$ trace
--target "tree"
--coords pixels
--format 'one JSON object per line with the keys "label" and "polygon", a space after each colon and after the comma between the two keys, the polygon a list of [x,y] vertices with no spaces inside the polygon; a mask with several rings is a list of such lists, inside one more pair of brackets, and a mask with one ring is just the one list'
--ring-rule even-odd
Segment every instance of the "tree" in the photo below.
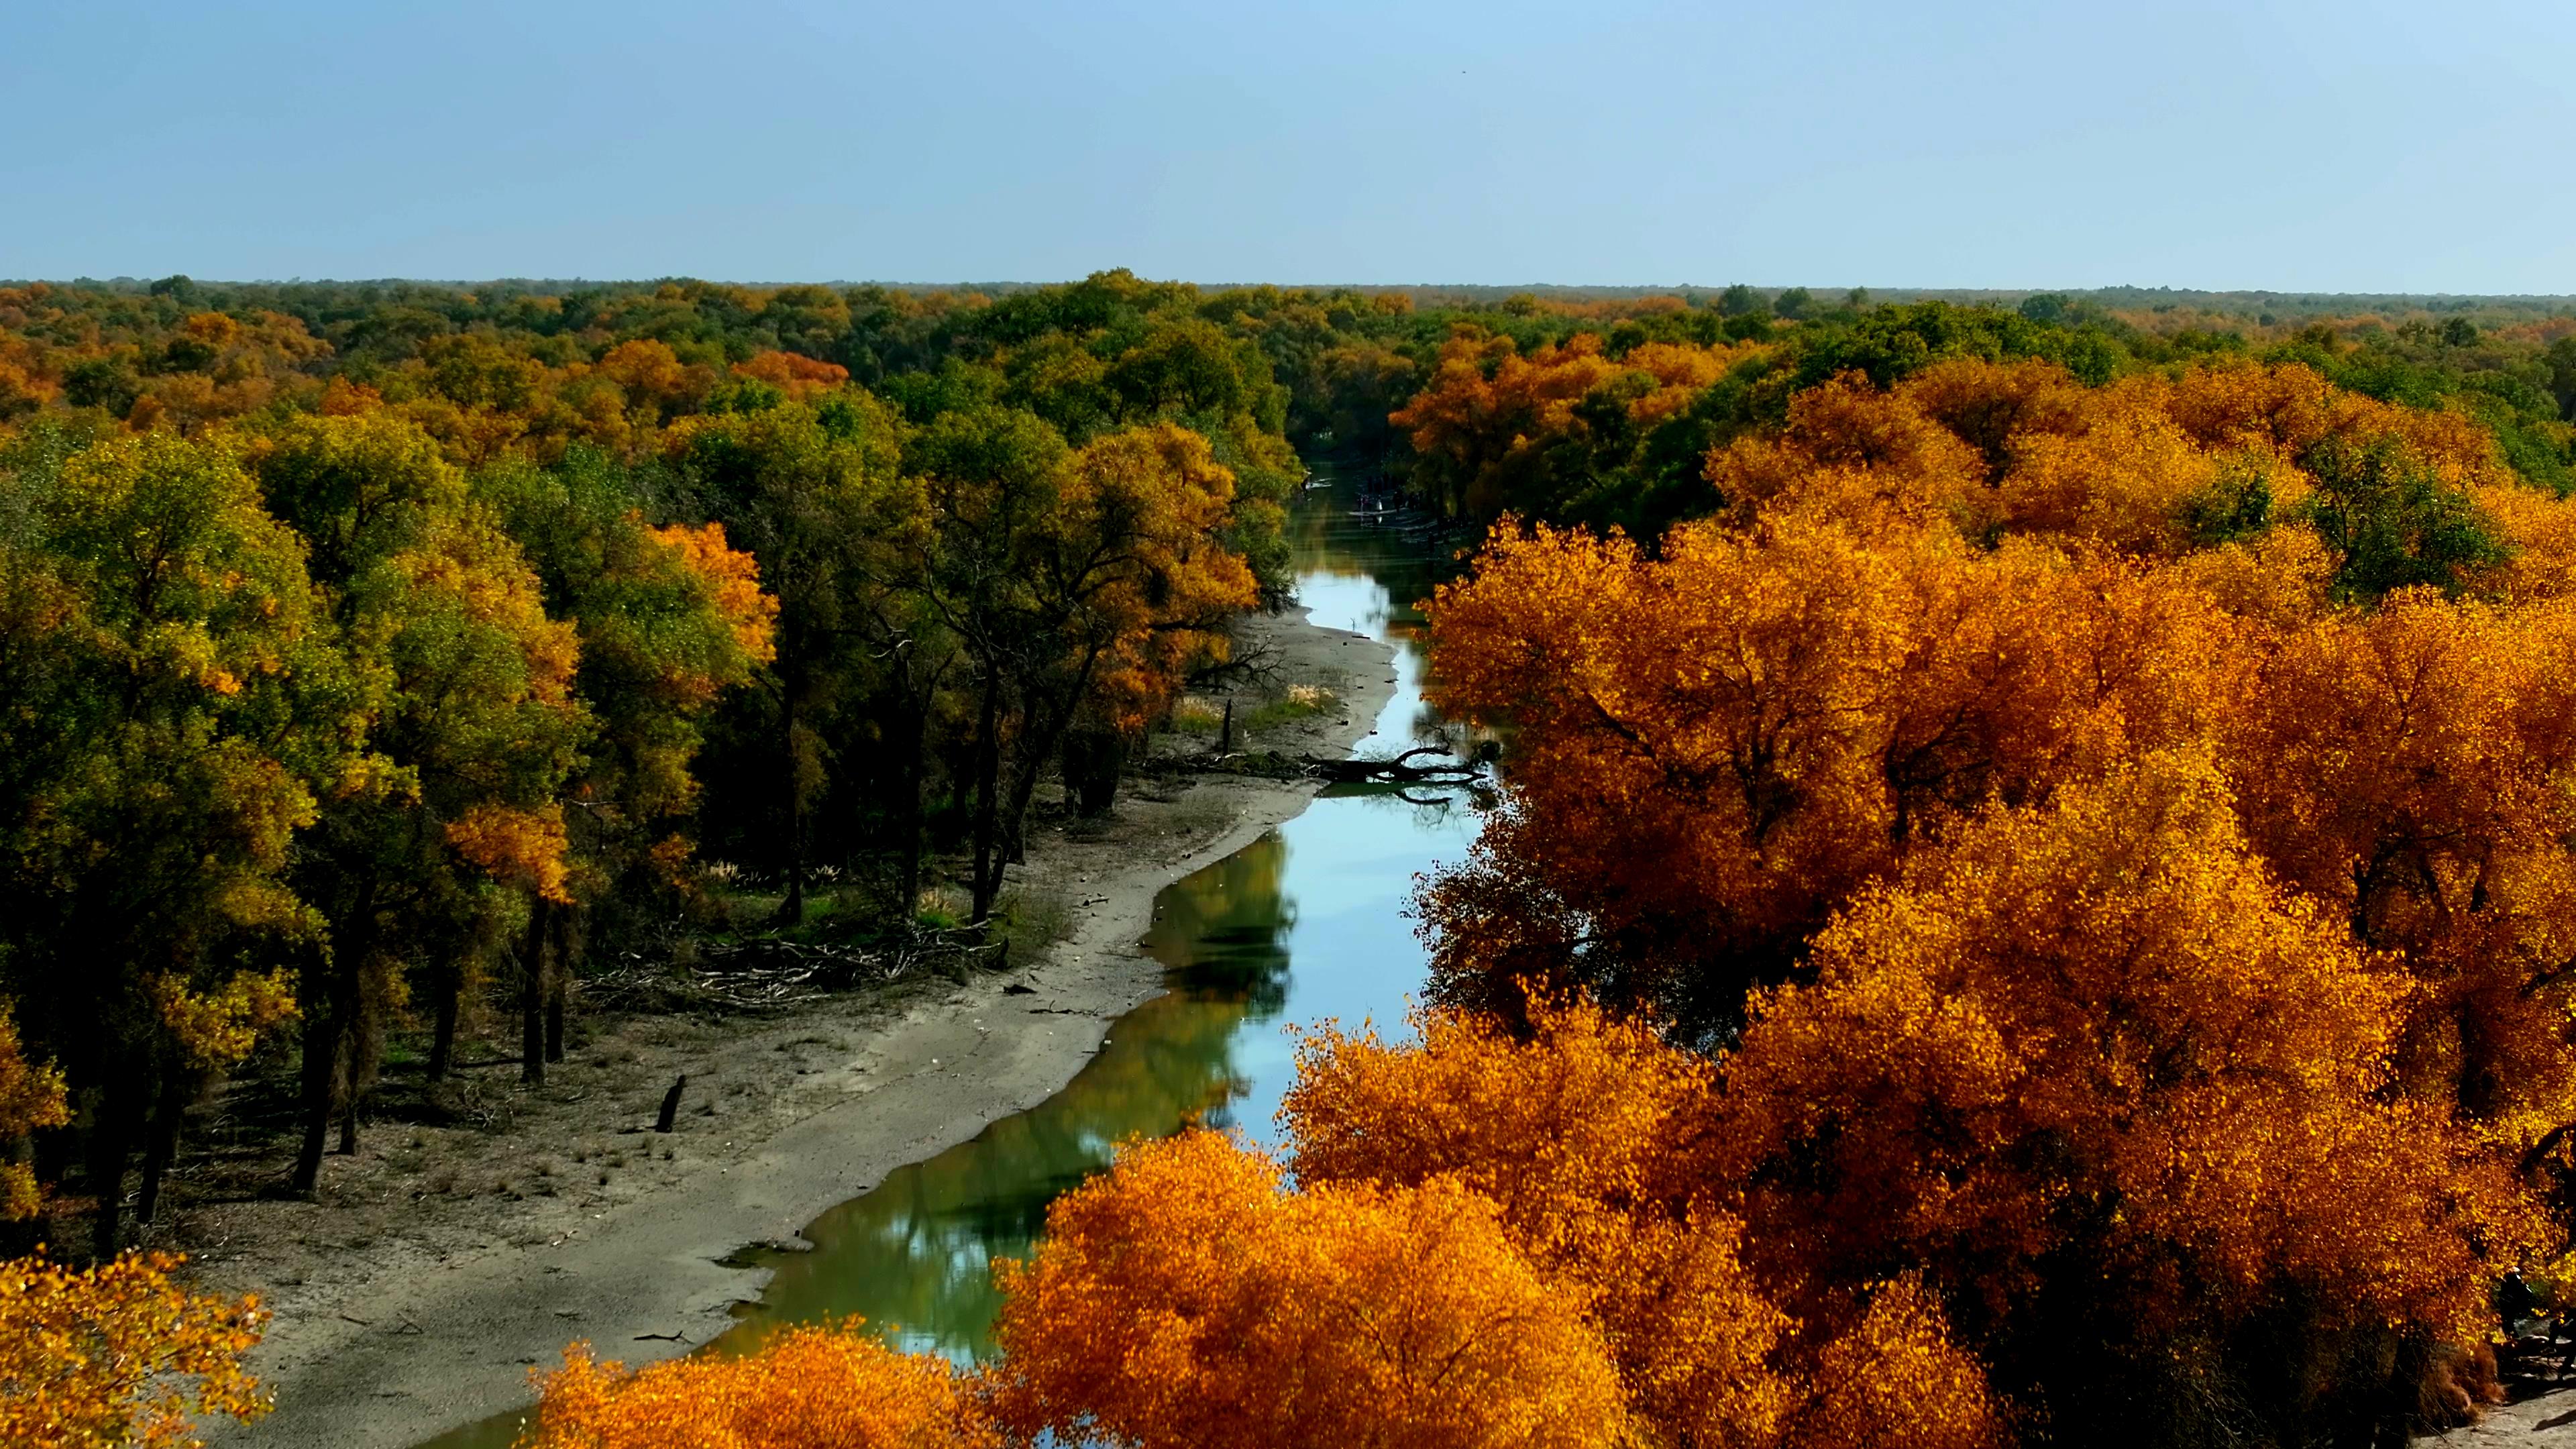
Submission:
{"label": "tree", "polygon": [[920,532],[921,492],[897,474],[902,431],[892,414],[861,393],[814,405],[791,403],[747,414],[693,418],[671,431],[669,458],[704,513],[722,527],[729,546],[749,550],[777,607],[771,659],[762,682],[775,752],[767,766],[778,799],[789,888],[778,915],[784,923],[803,919],[810,807],[825,786],[827,758],[846,741],[841,710],[858,672],[866,626],[863,601],[874,587],[866,551],[900,549]]}
{"label": "tree", "polygon": [[1400,1046],[1326,1030],[1301,1044],[1297,1079],[1281,1109],[1294,1146],[1289,1164],[1301,1186],[1360,1183],[1409,1188],[1455,1180],[1495,1203],[1511,1242],[1603,1331],[1631,1410],[1658,1442],[1811,1445],[1894,1442],[1971,1449],[1991,1442],[2001,1426],[1979,1365],[1951,1340],[1938,1299],[1909,1279],[1832,1304],[1802,1291],[1803,1323],[1749,1269],[1742,1221],[1722,1207],[1734,1190],[1713,1168],[1723,1109],[1713,1062],[1667,1043],[1643,1020],[1613,1018],[1591,1004],[1539,998],[1524,1004],[1518,1032],[1490,1017],[1447,1009],[1416,1016],[1416,1042]]}
{"label": "tree", "polygon": [[2416,981],[2394,1057],[2408,1096],[2470,1124],[2517,1158],[2557,1161],[2576,1110],[2576,1061],[2568,1053],[2565,1015],[2576,943],[2563,922],[2576,891],[2576,858],[2566,845],[2576,827],[2564,786],[2576,748],[2576,620],[2561,603],[2516,608],[2454,599],[2421,588],[2391,595],[2366,616],[2339,612],[2301,624],[2264,661],[2259,686],[2224,738],[2248,836],[2274,871]]}
{"label": "tree", "polygon": [[[50,1064],[29,1061],[12,1019],[0,1011],[0,1143],[10,1148],[13,1159],[32,1132],[65,1125],[71,1118],[64,1079]],[[21,1160],[0,1163],[0,1222],[21,1222],[36,1216],[42,1205],[41,1188],[29,1166]]]}
{"label": "tree", "polygon": [[189,1291],[170,1279],[183,1260],[172,1254],[132,1254],[86,1270],[67,1270],[40,1254],[0,1264],[0,1437],[31,1449],[88,1449],[92,1446],[133,1445],[148,1449],[194,1449],[192,1418],[223,1415],[248,1424],[270,1407],[240,1360],[258,1341],[267,1316],[254,1297],[226,1300]]}
{"label": "tree", "polygon": [[1863,894],[1817,938],[1812,978],[1758,996],[1740,1046],[1725,1059],[1724,1177],[1744,1185],[1748,1252],[1771,1273],[1854,1286],[1917,1270],[1953,1304],[2006,1390],[2085,1442],[2165,1442],[2206,1432],[2209,1400],[2243,1402],[2285,1441],[2386,1422],[2393,1324],[2451,1337],[2482,1332],[2492,1274],[2541,1242],[2541,1225],[2500,1167],[2446,1116],[2384,1098],[2407,987],[2368,964],[2335,919],[2281,890],[2246,846],[2221,774],[2207,753],[2158,752],[2032,810],[1994,810],[1908,862],[1895,883]]}
{"label": "tree", "polygon": [[2029,801],[2123,751],[2198,738],[2241,685],[2226,647],[2233,625],[2205,598],[2170,581],[2073,566],[2034,546],[1975,551],[1944,528],[1891,527],[1869,542],[1850,523],[1787,517],[1740,535],[1705,523],[1677,526],[1654,559],[1626,539],[1498,528],[1473,579],[1442,589],[1433,602],[1435,699],[1459,718],[1512,718],[1511,794],[1461,869],[1436,878],[1421,901],[1434,941],[1435,995],[1507,1010],[1523,977],[1586,988],[1616,1006],[1655,1004],[1691,1030],[1724,1031],[1750,983],[1778,977],[1849,893],[1885,874],[1910,845],[1991,799]]}
{"label": "tree", "polygon": [[100,442],[61,457],[62,439],[34,438],[4,475],[12,525],[0,542],[0,818],[8,821],[0,957],[18,994],[21,1021],[90,1104],[89,1175],[98,1200],[97,1252],[115,1252],[127,1162],[149,1118],[143,1205],[148,1216],[184,1110],[210,1076],[246,1056],[264,1032],[293,1012],[284,981],[261,958],[311,937],[315,921],[287,880],[291,839],[315,818],[315,794],[356,763],[333,712],[348,702],[348,679],[313,609],[300,541],[265,512],[235,449],[163,436]]}
{"label": "tree", "polygon": [[1224,620],[1257,600],[1252,573],[1220,537],[1233,496],[1233,479],[1199,436],[1169,424],[1112,434],[1071,452],[1049,427],[1027,414],[990,410],[944,415],[915,442],[909,460],[924,475],[933,523],[919,557],[924,596],[972,663],[972,919],[983,920],[998,896],[1004,869],[1020,855],[1020,827],[1042,769],[1085,715],[1110,732],[1131,735],[1158,713],[1190,665],[1222,656]]}
{"label": "tree", "polygon": [[2576,419],[2576,336],[2560,337],[2550,344],[2543,358],[2547,372],[2549,389],[2559,408],[2562,417]]}
{"label": "tree", "polygon": [[2419,585],[2456,589],[2468,571],[2498,567],[2509,559],[2509,549],[2472,499],[2415,457],[2395,437],[2385,435],[2358,445],[2329,437],[2303,451],[2300,464],[2315,480],[2319,493],[2307,511],[2322,539],[2342,558],[2333,585],[2342,597],[2375,599],[2395,589]]}
{"label": "tree", "polygon": [[1415,485],[1450,515],[1486,519],[1506,510],[1556,518],[1582,509],[1586,489],[1622,492],[1620,470],[1633,466],[1660,430],[1679,419],[1694,395],[1761,350],[1646,341],[1613,360],[1599,335],[1582,332],[1562,345],[1548,344],[1524,355],[1509,337],[1462,334],[1444,344],[1431,382],[1388,421],[1407,432],[1415,449]]}
{"label": "tree", "polygon": [[[523,1036],[541,1035],[544,1060],[562,1060],[564,989],[571,947],[589,936],[581,922],[673,900],[692,844],[673,827],[693,812],[700,787],[693,771],[705,717],[724,692],[749,682],[775,655],[777,600],[761,591],[756,559],[729,546],[722,524],[652,526],[641,513],[642,494],[627,473],[593,450],[578,449],[554,470],[522,466],[488,470],[476,480],[543,582],[548,614],[574,621],[582,660],[574,687],[596,729],[580,767],[568,784],[567,836],[577,866],[567,884],[575,902],[558,920],[558,958],[541,995],[542,1024],[523,1023]],[[452,1057],[460,980],[450,979],[440,990],[428,1074],[437,1079]]]}
{"label": "tree", "polygon": [[862,1334],[857,1319],[842,1325],[790,1327],[745,1357],[694,1356],[632,1372],[594,1358],[583,1344],[567,1350],[563,1366],[545,1377],[527,1449],[652,1449],[673,1443],[718,1444],[747,1449],[1000,1449],[1003,1442],[970,1391],[944,1360],[928,1355],[901,1355]]}
{"label": "tree", "polygon": [[1283,1195],[1277,1166],[1211,1133],[1129,1148],[1117,1169],[1056,1201],[1035,1261],[999,1267],[1007,1298],[995,1335],[1003,1350],[993,1398],[998,1419],[1020,1435],[1109,1436],[1116,1442],[1176,1446],[1341,1446],[1610,1445],[1622,1442],[1625,1420],[1613,1367],[1576,1305],[1554,1294],[1506,1242],[1491,1204],[1445,1181],[1409,1191],[1327,1186]]}
{"label": "tree", "polygon": [[1727,287],[1718,299],[1717,308],[1722,315],[1729,317],[1747,316],[1768,311],[1760,295],[1747,284],[1737,283]]}
{"label": "tree", "polygon": [[[312,1191],[335,1114],[343,1153],[355,1150],[358,1099],[370,1081],[398,971],[426,965],[441,996],[457,990],[474,922],[506,902],[525,919],[519,956],[523,1000],[543,997],[549,911],[569,902],[562,792],[593,725],[572,687],[579,641],[573,624],[546,616],[540,584],[516,545],[419,428],[385,412],[291,421],[263,440],[254,464],[269,504],[310,539],[316,589],[370,690],[362,706],[375,762],[340,782],[310,837],[299,883],[331,923],[327,948],[308,954],[303,980],[305,1134],[293,1172],[296,1188]],[[522,1066],[529,1080],[543,1080],[542,1041]]]}
{"label": "tree", "polygon": [[1804,286],[1794,286],[1784,290],[1773,299],[1772,310],[1778,317],[1789,320],[1800,320],[1807,316],[1814,304],[1813,294]]}

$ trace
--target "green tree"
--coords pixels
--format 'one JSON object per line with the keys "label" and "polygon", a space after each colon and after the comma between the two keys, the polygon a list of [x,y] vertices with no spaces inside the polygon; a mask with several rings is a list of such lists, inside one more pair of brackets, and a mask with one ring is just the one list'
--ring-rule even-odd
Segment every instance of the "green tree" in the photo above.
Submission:
{"label": "green tree", "polygon": [[2338,596],[2351,600],[2375,600],[2399,588],[2429,585],[2453,592],[2467,571],[2500,565],[2511,553],[2492,522],[2467,494],[2444,483],[2428,463],[2412,455],[2398,437],[2383,436],[2359,443],[2332,436],[2308,449],[2299,460],[2317,481],[2318,493],[2307,505],[2307,518],[2340,560],[2333,583]]}
{"label": "green tree", "polygon": [[149,1217],[188,1101],[292,1010],[288,981],[266,965],[315,934],[316,920],[286,881],[292,839],[316,817],[316,796],[366,768],[339,721],[356,701],[315,610],[300,540],[266,512],[233,446],[157,436],[102,441],[63,457],[60,436],[23,440],[0,465],[0,883],[0,957],[32,1038],[60,1062],[89,1107],[89,1177],[97,1200],[96,1249],[104,1256],[118,1247],[124,1174],[138,1136],[146,1139],[141,1211]]}
{"label": "green tree", "polygon": [[694,419],[677,429],[670,460],[698,510],[722,526],[731,546],[749,550],[758,561],[760,580],[777,601],[774,655],[761,681],[781,823],[788,888],[778,918],[789,924],[803,919],[811,840],[808,811],[824,791],[833,754],[856,745],[847,704],[864,668],[868,625],[863,599],[872,589],[868,549],[913,533],[920,506],[918,490],[899,476],[903,427],[891,410],[855,390],[817,406],[786,404],[756,413]]}
{"label": "green tree", "polygon": [[[566,980],[603,914],[636,909],[671,899],[691,843],[673,828],[694,810],[699,789],[694,770],[706,716],[724,692],[749,682],[774,653],[775,600],[760,592],[755,560],[729,546],[720,524],[652,526],[643,513],[647,492],[633,472],[594,450],[578,447],[555,469],[515,462],[477,477],[477,494],[491,501],[543,584],[548,614],[574,622],[582,660],[574,688],[597,729],[566,789],[574,903],[559,914],[555,957],[536,1002],[523,1002],[523,1037],[542,1035],[544,1061],[562,1061]],[[452,1058],[458,992],[439,994],[429,1074],[442,1076]],[[542,1010],[541,1029],[525,1018],[530,1009]]]}
{"label": "green tree", "polygon": [[[261,441],[254,466],[271,508],[311,540],[313,578],[345,648],[373,691],[362,722],[382,765],[332,791],[310,838],[297,879],[331,923],[327,946],[309,955],[302,984],[304,1133],[292,1177],[300,1192],[314,1188],[335,1111],[343,1153],[355,1151],[359,1099],[373,1079],[395,981],[408,968],[426,974],[435,1000],[459,991],[476,925],[500,907],[492,888],[523,912],[522,996],[541,995],[551,909],[568,901],[562,797],[593,724],[573,686],[578,644],[573,625],[548,617],[538,580],[495,516],[419,428],[385,414],[291,420]],[[524,1073],[542,1079],[543,1057],[532,1054]]]}

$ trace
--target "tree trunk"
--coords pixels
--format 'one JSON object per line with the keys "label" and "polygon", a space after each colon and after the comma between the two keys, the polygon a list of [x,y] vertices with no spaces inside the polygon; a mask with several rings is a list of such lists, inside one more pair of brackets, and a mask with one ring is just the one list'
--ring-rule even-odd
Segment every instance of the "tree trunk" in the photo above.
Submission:
{"label": "tree trunk", "polygon": [[[1003,861],[1015,864],[1025,861],[1025,819],[1047,752],[1061,746],[1063,730],[1060,725],[1045,738],[1037,738],[1033,720],[1024,715],[1020,754],[1015,762],[1010,794],[998,824],[1004,846]],[[996,895],[1000,884],[1000,870],[997,866],[995,877]]]}
{"label": "tree trunk", "polygon": [[93,1253],[102,1260],[113,1257],[121,1244],[122,1213],[125,1171],[137,1108],[130,1067],[121,1067],[101,1091],[90,1142],[89,1177],[97,1198],[93,1221]]}
{"label": "tree trunk", "polygon": [[[309,1006],[304,1017],[302,1084],[304,1128],[292,1176],[292,1189],[301,1195],[316,1191],[321,1160],[326,1149],[333,1090],[336,1081],[341,1021],[337,1010],[326,1000]],[[332,988],[326,982],[325,995]]]}
{"label": "tree trunk", "polygon": [[1061,750],[1061,768],[1068,800],[1077,814],[1085,818],[1098,818],[1113,808],[1129,746],[1128,738],[1113,726],[1095,723],[1067,730]]}
{"label": "tree trunk", "polygon": [[302,1195],[315,1192],[333,1115],[335,1088],[341,1078],[341,1056],[355,1051],[361,970],[372,949],[376,884],[372,878],[363,881],[354,907],[345,919],[346,931],[313,961],[321,981],[320,990],[307,990],[302,1072],[304,1130],[292,1176],[293,1189]]}
{"label": "tree trunk", "polygon": [[543,1018],[549,914],[553,905],[540,894],[531,897],[529,919],[520,956],[521,989],[520,996],[522,1064],[522,1081],[527,1085],[542,1085],[545,1079],[544,1023]]}
{"label": "tree trunk", "polygon": [[432,1082],[445,1080],[453,1068],[455,1040],[459,1021],[464,973],[462,961],[450,957],[436,972],[432,1044],[427,1066],[427,1077]]}
{"label": "tree trunk", "polygon": [[175,1153],[193,1083],[187,1074],[175,1066],[165,1066],[147,1139],[136,1215],[138,1223],[154,1222],[163,1181]]}
{"label": "tree trunk", "polygon": [[555,905],[543,895],[528,896],[528,934],[518,950],[518,1079],[533,1086],[546,1084],[546,918]]}
{"label": "tree trunk", "polygon": [[1000,686],[998,677],[988,672],[980,702],[976,751],[976,796],[974,809],[971,924],[986,921],[998,891],[1002,864],[996,859],[996,831],[999,813],[999,738]]}
{"label": "tree trunk", "polygon": [[549,1064],[564,1061],[565,1020],[569,980],[573,971],[575,915],[571,908],[559,908],[551,912],[554,949],[552,965],[545,978],[544,1058]]}
{"label": "tree trunk", "polygon": [[897,828],[901,833],[899,890],[899,918],[909,924],[918,913],[921,893],[924,813],[922,794],[926,772],[927,710],[906,707],[907,749],[902,764],[902,797],[898,803]]}
{"label": "tree trunk", "polygon": [[358,1152],[357,1113],[361,1064],[357,1033],[353,1032],[344,1038],[348,1048],[344,1051],[338,1116],[339,1137],[335,1155],[354,1156]]}
{"label": "tree trunk", "polygon": [[805,863],[805,800],[797,744],[793,687],[782,692],[781,715],[787,798],[787,891],[776,917],[777,924],[793,926],[802,923],[804,911]]}

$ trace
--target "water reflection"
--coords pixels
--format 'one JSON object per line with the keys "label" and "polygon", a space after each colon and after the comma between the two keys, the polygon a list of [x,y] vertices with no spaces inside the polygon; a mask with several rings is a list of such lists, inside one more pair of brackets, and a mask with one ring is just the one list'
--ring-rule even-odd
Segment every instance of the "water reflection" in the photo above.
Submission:
{"label": "water reflection", "polygon": [[[987,1263],[995,1256],[1026,1257],[1040,1233],[1049,1201],[1108,1164],[1120,1140],[1171,1133],[1193,1120],[1271,1140],[1275,1110],[1294,1072],[1292,1023],[1397,1026],[1425,961],[1406,909],[1417,873],[1463,854],[1475,831],[1475,803],[1464,789],[1337,786],[1273,833],[1162,891],[1143,948],[1168,968],[1173,989],[1118,1020],[1105,1047],[1061,1093],[931,1160],[893,1172],[877,1189],[830,1210],[805,1230],[815,1252],[761,1256],[776,1272],[762,1299],[712,1351],[740,1352],[783,1325],[860,1314],[898,1346],[971,1361],[990,1350],[989,1328],[999,1304]],[[1395,690],[1359,751],[1390,754],[1449,729],[1423,701],[1422,619],[1411,603],[1429,592],[1442,565],[1437,547],[1352,517],[1353,490],[1337,485],[1307,491],[1293,515],[1300,598],[1316,622],[1395,644]],[[518,1419],[514,1413],[433,1441],[422,1449],[503,1449]]]}
{"label": "water reflection", "polygon": [[[1172,990],[1118,1021],[1103,1052],[1059,1095],[928,1162],[896,1171],[875,1191],[831,1210],[807,1230],[816,1252],[766,1257],[777,1277],[719,1351],[742,1349],[780,1325],[858,1312],[900,1346],[970,1361],[986,1353],[997,1299],[986,1264],[992,1256],[1025,1257],[1039,1235],[1048,1201],[1109,1163],[1119,1140],[1168,1133],[1193,1120],[1270,1141],[1276,1108],[1294,1073],[1294,1040],[1285,1025],[1372,1020],[1393,1029],[1422,978],[1423,955],[1406,910],[1415,876],[1437,859],[1458,857],[1474,833],[1474,811],[1462,790],[1336,787],[1273,833],[1162,891],[1143,948],[1169,968]],[[1446,728],[1422,700],[1421,618],[1411,603],[1431,589],[1436,562],[1421,545],[1350,519],[1347,489],[1311,489],[1295,515],[1300,599],[1317,623],[1396,643],[1395,689],[1362,753],[1393,753]]]}
{"label": "water reflection", "polygon": [[1228,1106],[1250,1088],[1236,1053],[1249,1025],[1276,1020],[1287,1007],[1292,909],[1281,887],[1289,845],[1275,833],[1162,892],[1145,947],[1172,970],[1173,990],[1125,1015],[1111,1030],[1108,1044],[1061,1093],[931,1160],[893,1172],[878,1189],[830,1210],[805,1231],[816,1251],[759,1258],[777,1271],[761,1300],[719,1344],[724,1352],[750,1347],[777,1326],[858,1312],[900,1346],[971,1360],[989,1348],[988,1327],[999,1305],[987,1264],[993,1256],[1025,1257],[1041,1231],[1048,1202],[1110,1162],[1118,1141],[1167,1133],[1193,1118],[1221,1126],[1233,1120]]}

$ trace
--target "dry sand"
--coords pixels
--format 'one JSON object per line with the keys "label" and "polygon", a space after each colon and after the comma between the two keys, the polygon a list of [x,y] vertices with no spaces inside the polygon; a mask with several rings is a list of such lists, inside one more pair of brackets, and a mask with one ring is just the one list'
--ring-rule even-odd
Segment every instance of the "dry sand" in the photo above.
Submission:
{"label": "dry sand", "polygon": [[[183,1203],[170,1243],[191,1249],[210,1285],[260,1291],[277,1316],[252,1365],[277,1396],[278,1412],[250,1428],[209,1426],[215,1445],[395,1449],[526,1402],[531,1367],[553,1365],[576,1337],[630,1363],[675,1355],[725,1330],[731,1305],[758,1296],[766,1273],[721,1264],[747,1243],[790,1240],[823,1210],[1057,1092],[1098,1048],[1110,1021],[1161,991],[1161,967],[1135,950],[1163,886],[1245,845],[1306,806],[1313,785],[1218,776],[1127,796],[1106,831],[1038,830],[1019,886],[1059,897],[1074,913],[1067,938],[1037,962],[960,986],[943,981],[896,996],[837,997],[783,1019],[633,1017],[601,1023],[544,1088],[522,1089],[506,1067],[475,1087],[492,1110],[486,1122],[436,1130],[377,1125],[358,1158],[329,1158],[320,1203],[245,1198]],[[1342,753],[1367,734],[1390,691],[1385,646],[1308,623],[1299,612],[1253,626],[1282,657],[1282,681],[1332,688],[1341,708],[1285,726],[1260,742],[1293,752]],[[641,1132],[673,1074],[691,1079],[678,1133]],[[1038,993],[1003,999],[1012,984]]]}

